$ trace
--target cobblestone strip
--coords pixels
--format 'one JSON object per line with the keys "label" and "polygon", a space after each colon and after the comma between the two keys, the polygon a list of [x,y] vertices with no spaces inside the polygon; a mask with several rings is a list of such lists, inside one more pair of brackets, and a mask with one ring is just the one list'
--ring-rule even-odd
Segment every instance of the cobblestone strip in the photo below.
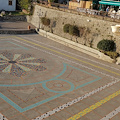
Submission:
{"label": "cobblestone strip", "polygon": [[7,120],[9,119],[5,118],[0,112],[0,120]]}
{"label": "cobblestone strip", "polygon": [[120,112],[120,106],[114,110],[101,119],[99,120],[109,120]]}
{"label": "cobblestone strip", "polygon": [[109,83],[96,89],[92,91],[87,93],[84,95],[73,100],[58,107],[40,116],[32,120],[41,120],[46,118],[56,113],[57,112],[58,112],[76,103],[92,95],[105,89],[106,88],[111,86],[114,85],[114,84],[119,82],[120,80],[118,79],[116,79],[116,80]]}

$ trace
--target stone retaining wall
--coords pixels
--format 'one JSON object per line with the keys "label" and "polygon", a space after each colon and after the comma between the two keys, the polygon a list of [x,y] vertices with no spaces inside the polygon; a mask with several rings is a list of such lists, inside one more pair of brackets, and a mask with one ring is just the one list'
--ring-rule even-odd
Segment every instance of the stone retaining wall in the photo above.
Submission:
{"label": "stone retaining wall", "polygon": [[[115,22],[114,23],[114,19],[110,19],[106,17],[99,16],[85,15],[83,13],[79,13],[75,11],[66,10],[65,8],[64,12],[62,8],[49,8],[37,5],[36,4],[33,16],[27,16],[27,21],[31,23],[38,28],[40,23],[40,28],[41,28],[46,31],[53,33],[62,37],[70,40],[75,42],[86,46],[90,46],[94,48],[97,48],[97,43],[103,39],[114,40],[116,43],[117,52],[119,52],[120,54],[120,36],[115,36],[112,32],[111,26],[113,26],[120,23]],[[78,37],[72,36],[67,33],[64,33],[63,31],[63,27],[66,23],[67,24],[77,25],[80,29],[84,28],[86,29],[80,30],[80,34],[82,34]],[[45,16],[51,20],[50,26],[44,26],[39,18],[38,14],[36,14],[40,11],[40,9],[43,14],[41,17],[43,17]],[[120,22],[120,20],[118,21],[119,22]]]}

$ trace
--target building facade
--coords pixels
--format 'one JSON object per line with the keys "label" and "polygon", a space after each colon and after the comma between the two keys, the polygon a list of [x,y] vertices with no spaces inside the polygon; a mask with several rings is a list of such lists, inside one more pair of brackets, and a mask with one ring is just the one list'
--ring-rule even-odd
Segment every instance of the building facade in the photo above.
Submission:
{"label": "building facade", "polygon": [[0,10],[11,11],[15,11],[16,9],[16,0],[0,0]]}

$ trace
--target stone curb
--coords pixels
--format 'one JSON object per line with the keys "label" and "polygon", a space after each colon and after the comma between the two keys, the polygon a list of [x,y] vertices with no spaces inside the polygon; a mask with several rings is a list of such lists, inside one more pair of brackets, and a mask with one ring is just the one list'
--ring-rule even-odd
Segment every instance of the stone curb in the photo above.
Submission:
{"label": "stone curb", "polygon": [[64,45],[70,47],[74,49],[82,52],[89,55],[102,60],[112,63],[114,62],[114,60],[110,58],[111,57],[105,55],[97,50],[94,49],[84,45],[82,45],[78,43],[76,43],[72,41],[65,38],[63,38],[59,36],[49,32],[47,32],[41,29],[40,28],[38,32],[38,29],[36,29],[37,33],[43,36],[55,41]]}
{"label": "stone curb", "polygon": [[6,29],[2,29],[1,31],[0,29],[0,34],[29,34],[36,33],[36,30],[35,29],[25,30],[15,30],[11,29],[13,30],[9,29],[4,30]]}

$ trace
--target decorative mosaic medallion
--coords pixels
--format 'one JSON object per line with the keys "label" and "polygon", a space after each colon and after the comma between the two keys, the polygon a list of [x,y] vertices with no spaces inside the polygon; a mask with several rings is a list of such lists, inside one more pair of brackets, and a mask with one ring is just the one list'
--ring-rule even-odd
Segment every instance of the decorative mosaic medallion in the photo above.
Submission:
{"label": "decorative mosaic medallion", "polygon": [[33,70],[36,71],[42,71],[46,70],[46,67],[41,66],[42,63],[46,63],[46,60],[44,59],[37,59],[33,57],[29,54],[13,54],[8,52],[4,52],[0,54],[0,71],[1,71],[5,73],[9,73],[11,75],[19,77],[26,75],[26,72]]}

